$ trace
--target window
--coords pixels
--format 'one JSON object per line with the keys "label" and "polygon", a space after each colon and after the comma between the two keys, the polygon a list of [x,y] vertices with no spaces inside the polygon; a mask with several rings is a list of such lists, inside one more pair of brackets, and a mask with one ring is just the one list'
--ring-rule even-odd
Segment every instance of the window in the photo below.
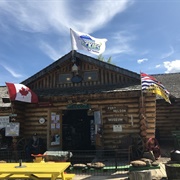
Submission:
{"label": "window", "polygon": [[59,77],[59,82],[60,84],[67,83],[71,83],[72,74],[60,74]]}
{"label": "window", "polygon": [[89,72],[84,72],[84,79],[83,77],[84,81],[97,81],[98,79],[98,72],[96,71],[91,72],[93,71]]}

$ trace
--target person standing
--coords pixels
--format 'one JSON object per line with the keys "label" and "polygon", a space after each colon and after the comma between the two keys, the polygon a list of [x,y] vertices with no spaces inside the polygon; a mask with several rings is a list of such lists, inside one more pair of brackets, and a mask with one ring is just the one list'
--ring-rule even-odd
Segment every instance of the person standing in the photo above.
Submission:
{"label": "person standing", "polygon": [[28,159],[31,159],[32,158],[31,154],[39,154],[40,141],[38,136],[37,133],[34,133],[28,144],[26,148],[26,154]]}

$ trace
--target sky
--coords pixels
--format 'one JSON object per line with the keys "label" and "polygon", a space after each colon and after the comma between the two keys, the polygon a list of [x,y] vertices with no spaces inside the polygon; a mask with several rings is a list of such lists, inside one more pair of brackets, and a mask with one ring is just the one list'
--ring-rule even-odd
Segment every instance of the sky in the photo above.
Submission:
{"label": "sky", "polygon": [[[51,64],[72,50],[71,43],[70,28],[74,30],[88,34],[96,38],[107,38],[106,49],[102,55],[105,60],[111,57],[111,63],[122,68],[138,73],[143,72],[147,74],[159,74],[180,72],[180,0],[0,0],[0,86],[5,86],[5,82],[20,83]],[[97,56],[86,51],[77,51],[86,55],[97,58]]]}

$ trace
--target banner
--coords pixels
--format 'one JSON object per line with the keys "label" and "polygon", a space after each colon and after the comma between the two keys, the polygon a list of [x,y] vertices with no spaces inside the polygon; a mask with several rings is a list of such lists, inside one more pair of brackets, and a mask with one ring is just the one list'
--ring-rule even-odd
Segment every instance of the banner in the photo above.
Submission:
{"label": "banner", "polygon": [[89,52],[93,54],[99,55],[103,53],[105,50],[106,46],[105,42],[106,44],[107,39],[101,39],[95,38],[91,36],[88,34],[72,30],[73,29],[70,29],[71,37],[72,46],[72,50],[84,50]]}

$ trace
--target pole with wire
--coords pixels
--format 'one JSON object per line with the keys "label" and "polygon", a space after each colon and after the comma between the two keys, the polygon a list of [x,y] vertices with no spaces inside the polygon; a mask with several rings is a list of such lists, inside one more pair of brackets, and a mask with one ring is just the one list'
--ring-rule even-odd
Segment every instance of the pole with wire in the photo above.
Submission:
{"label": "pole with wire", "polygon": [[142,87],[142,78],[141,74],[142,74],[140,71],[141,88],[141,92],[140,103],[140,129],[141,133],[140,131],[141,136],[145,138],[147,134],[147,133],[146,131],[148,126],[145,114],[144,99]]}

